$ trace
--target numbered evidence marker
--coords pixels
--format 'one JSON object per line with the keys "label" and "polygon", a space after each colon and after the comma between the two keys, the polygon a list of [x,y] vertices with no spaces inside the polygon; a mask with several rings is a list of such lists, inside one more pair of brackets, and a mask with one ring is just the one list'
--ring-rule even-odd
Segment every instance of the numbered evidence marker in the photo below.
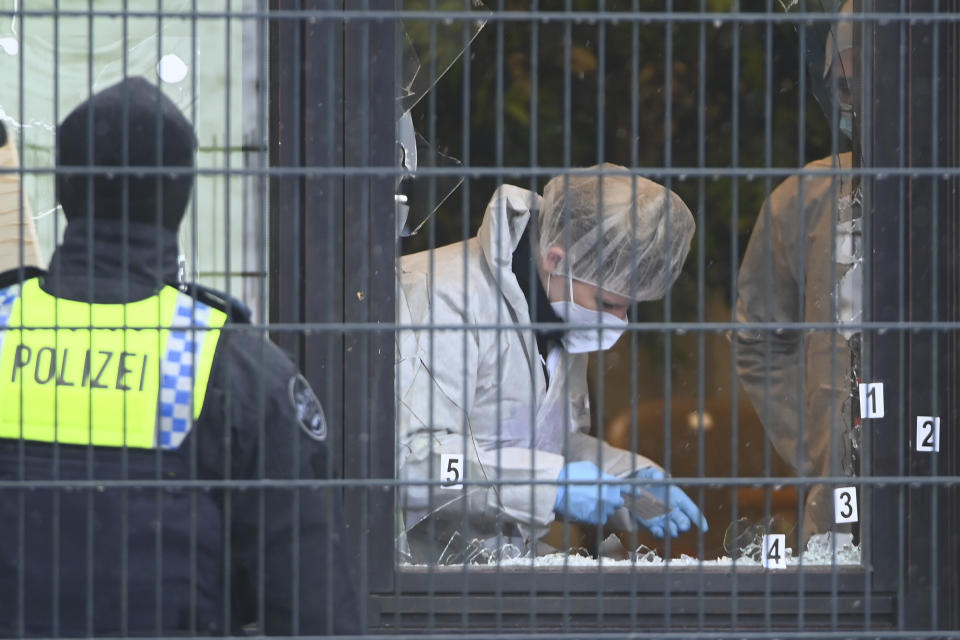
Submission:
{"label": "numbered evidence marker", "polygon": [[861,418],[880,418],[884,417],[883,383],[860,383],[859,389]]}
{"label": "numbered evidence marker", "polygon": [[785,534],[770,534],[762,537],[762,543],[761,564],[768,569],[786,569]]}
{"label": "numbered evidence marker", "polygon": [[868,382],[860,384],[860,418],[883,418],[883,382]]}
{"label": "numbered evidence marker", "polygon": [[842,487],[834,489],[834,500],[835,522],[841,523],[858,522],[857,496],[857,492],[855,487]]}
{"label": "numbered evidence marker", "polygon": [[463,456],[460,454],[441,454],[441,489],[462,489],[463,469]]}
{"label": "numbered evidence marker", "polygon": [[916,420],[916,450],[919,452],[939,452],[940,437],[940,417],[918,416]]}

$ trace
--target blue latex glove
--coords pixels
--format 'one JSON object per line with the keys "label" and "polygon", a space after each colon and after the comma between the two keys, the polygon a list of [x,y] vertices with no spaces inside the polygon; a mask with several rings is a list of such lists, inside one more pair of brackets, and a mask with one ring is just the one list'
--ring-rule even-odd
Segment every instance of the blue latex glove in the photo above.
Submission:
{"label": "blue latex glove", "polygon": [[[603,473],[594,463],[587,461],[581,461],[566,464],[558,477],[558,481],[593,481],[597,484],[560,484],[554,509],[556,513],[573,520],[596,525],[603,525],[616,509],[623,505],[624,501],[618,484],[621,480],[611,475]],[[605,484],[599,484],[601,480]]]}
{"label": "blue latex glove", "polygon": [[[680,532],[688,531],[693,522],[704,532],[708,531],[708,525],[705,517],[695,503],[678,487],[664,484],[656,485],[637,485],[625,485],[621,487],[622,492],[628,495],[634,492],[645,492],[659,500],[671,509],[668,513],[648,519],[637,517],[637,520],[656,536],[662,538],[667,534],[676,538]],[[661,480],[666,477],[664,472],[654,466],[636,471],[631,477],[644,479]]]}

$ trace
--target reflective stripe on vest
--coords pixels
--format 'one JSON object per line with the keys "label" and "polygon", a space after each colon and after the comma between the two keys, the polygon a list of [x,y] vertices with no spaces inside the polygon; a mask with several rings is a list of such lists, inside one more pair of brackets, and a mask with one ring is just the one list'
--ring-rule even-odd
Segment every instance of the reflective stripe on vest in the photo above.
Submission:
{"label": "reflective stripe on vest", "polygon": [[151,298],[126,304],[104,305],[54,298],[40,289],[36,278],[0,291],[0,438],[115,447],[178,449],[202,411],[213,356],[226,315],[168,286]]}

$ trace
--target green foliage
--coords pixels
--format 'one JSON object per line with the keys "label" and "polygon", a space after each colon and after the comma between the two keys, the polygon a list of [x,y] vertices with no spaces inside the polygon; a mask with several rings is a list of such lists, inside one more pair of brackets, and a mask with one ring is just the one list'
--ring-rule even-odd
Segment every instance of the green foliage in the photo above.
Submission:
{"label": "green foliage", "polygon": [[[432,124],[439,149],[474,167],[578,167],[607,161],[638,169],[677,191],[697,217],[698,227],[691,256],[671,298],[673,320],[698,318],[698,277],[707,289],[731,297],[732,279],[764,197],[780,180],[764,175],[764,167],[798,167],[829,152],[829,132],[820,109],[808,95],[799,95],[800,67],[797,37],[791,24],[725,22],[722,15],[739,5],[742,11],[781,10],[777,2],[720,0],[672,3],[679,12],[704,9],[718,13],[718,21],[702,24],[687,22],[490,21],[465,54],[436,86],[432,100],[423,100],[413,112],[417,129],[426,135]],[[464,239],[466,218],[471,234],[478,226],[488,198],[499,181],[541,189],[548,177],[532,179],[505,172],[501,179],[469,178],[416,237],[405,240],[404,253]],[[663,11],[666,1],[612,0],[604,1],[572,1],[574,11]],[[757,169],[747,178],[721,176],[665,178],[656,176],[658,167],[726,169],[733,166]],[[505,11],[528,11],[535,5],[528,0],[504,0]],[[665,310],[658,303],[640,311],[643,317],[662,319]],[[540,10],[562,10],[564,3],[540,1]],[[469,65],[469,84],[465,84],[465,65]]]}

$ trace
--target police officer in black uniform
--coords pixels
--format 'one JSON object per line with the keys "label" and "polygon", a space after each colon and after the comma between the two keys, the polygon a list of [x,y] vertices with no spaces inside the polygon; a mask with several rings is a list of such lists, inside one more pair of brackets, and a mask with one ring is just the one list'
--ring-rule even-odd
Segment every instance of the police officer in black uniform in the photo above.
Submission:
{"label": "police officer in black uniform", "polygon": [[[235,634],[252,628],[269,635],[358,633],[357,597],[349,575],[340,499],[336,489],[283,482],[332,477],[322,406],[290,360],[258,330],[246,326],[242,305],[210,291],[188,286],[177,289],[177,233],[192,187],[196,140],[190,123],[157,87],[141,78],[130,78],[91,97],[65,119],[57,131],[58,195],[68,223],[46,273],[17,270],[0,283],[0,333],[0,601],[0,636],[199,635]],[[154,327],[137,330],[96,330],[103,318],[120,318],[119,327]],[[56,331],[16,330],[49,323]]]}

